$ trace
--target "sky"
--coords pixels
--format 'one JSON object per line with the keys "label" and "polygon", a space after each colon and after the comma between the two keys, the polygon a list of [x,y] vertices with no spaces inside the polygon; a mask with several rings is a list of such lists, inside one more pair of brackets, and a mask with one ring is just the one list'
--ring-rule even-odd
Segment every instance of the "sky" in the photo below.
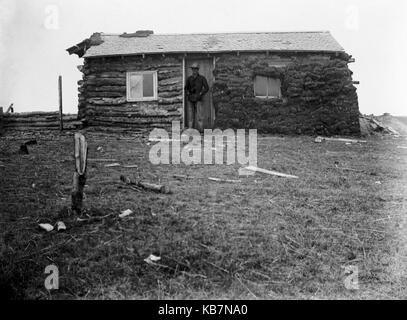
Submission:
{"label": "sky", "polygon": [[328,30],[357,62],[350,64],[354,80],[360,81],[358,89],[360,111],[365,114],[380,114],[388,112],[394,115],[407,115],[407,101],[405,77],[407,69],[407,3],[403,0],[205,0],[201,2],[186,0],[142,0],[0,0],[0,104],[5,110],[12,102],[17,112],[58,110],[58,74],[63,76],[63,95],[64,113],[77,113],[77,81],[81,79],[81,74],[76,67],[84,62],[75,55],[70,56],[65,50],[85,39],[95,32],[118,33],[149,29],[157,33],[191,33],[271,31],[315,31]]}

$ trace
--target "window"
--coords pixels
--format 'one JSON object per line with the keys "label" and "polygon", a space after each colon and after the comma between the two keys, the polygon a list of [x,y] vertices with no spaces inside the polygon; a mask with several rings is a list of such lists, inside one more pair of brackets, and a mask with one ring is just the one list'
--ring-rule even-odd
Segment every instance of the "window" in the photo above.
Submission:
{"label": "window", "polygon": [[143,71],[141,72],[127,72],[127,101],[149,101],[157,99],[157,71]]}
{"label": "window", "polygon": [[280,98],[281,96],[281,80],[277,78],[268,77],[262,76],[256,76],[254,82],[254,92],[256,97],[265,98]]}

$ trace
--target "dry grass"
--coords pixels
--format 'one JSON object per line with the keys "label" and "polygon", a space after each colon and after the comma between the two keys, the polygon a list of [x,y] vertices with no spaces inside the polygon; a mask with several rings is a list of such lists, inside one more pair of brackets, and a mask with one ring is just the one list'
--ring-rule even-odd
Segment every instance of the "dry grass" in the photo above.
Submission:
{"label": "dry grass", "polygon": [[[85,204],[88,221],[79,222],[69,209],[71,179],[74,165],[71,156],[73,148],[72,134],[37,135],[38,145],[29,147],[30,155],[23,156],[16,153],[20,144],[36,135],[0,137],[0,176],[1,208],[0,227],[1,235],[0,284],[3,294],[13,298],[136,299],[224,298],[247,299],[401,298],[406,296],[406,276],[402,267],[406,252],[403,240],[406,234],[405,211],[407,149],[396,149],[397,145],[407,145],[404,139],[373,139],[364,144],[346,145],[338,142],[314,143],[312,137],[291,137],[263,136],[258,139],[258,167],[299,175],[300,179],[293,180],[258,174],[242,179],[242,183],[222,183],[206,180],[207,176],[238,180],[238,166],[171,165],[153,166],[148,160],[149,147],[145,138],[129,135],[88,133],[89,158],[112,158],[123,164],[137,164],[138,168],[105,168],[106,162],[93,162],[89,164]],[[166,195],[128,189],[118,180],[121,174],[139,176],[146,180],[170,185],[174,194]],[[44,268],[51,263],[57,264],[60,272],[60,290],[49,292],[44,288]],[[349,291],[344,286],[344,268],[348,265],[358,265],[360,291]],[[40,222],[54,223],[62,219],[69,229],[64,233],[45,233],[37,227]],[[151,266],[142,260],[151,254],[162,256],[159,266]],[[118,215],[124,209],[134,210],[134,215],[119,220]],[[187,174],[197,178],[181,181],[173,178],[174,174]],[[101,145],[104,151],[96,151]]]}

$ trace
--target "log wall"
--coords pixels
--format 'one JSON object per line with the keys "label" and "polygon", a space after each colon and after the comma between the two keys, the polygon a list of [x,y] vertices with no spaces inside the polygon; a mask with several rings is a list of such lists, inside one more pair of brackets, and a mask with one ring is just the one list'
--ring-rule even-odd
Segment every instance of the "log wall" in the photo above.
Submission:
{"label": "log wall", "polygon": [[[345,54],[317,54],[285,53],[277,54],[255,53],[225,53],[215,55],[214,83],[212,91],[216,115],[215,127],[224,128],[257,128],[259,132],[270,133],[344,135],[360,135],[358,101],[356,91],[352,81],[352,73],[348,67],[349,56]],[[174,120],[183,121],[183,84],[182,55],[148,55],[144,57],[138,56],[96,58],[86,58],[82,69],[84,78],[79,82],[79,118],[85,120],[90,126],[132,128],[139,130],[146,130],[156,127],[169,128]],[[126,72],[154,70],[158,71],[158,101],[140,102],[127,102],[126,97]],[[254,93],[254,77],[260,75],[280,78],[282,86],[282,97],[269,99],[255,98]]]}
{"label": "log wall", "polygon": [[[20,130],[24,131],[39,130],[60,130],[60,121],[59,112],[30,112],[28,113],[9,113],[3,114],[3,128],[4,132],[12,130]],[[63,116],[64,130],[72,130],[78,128],[83,124],[77,120],[77,115],[73,114],[71,115],[67,114]]]}
{"label": "log wall", "polygon": [[[270,133],[342,135],[360,135],[358,100],[355,88],[352,81],[352,73],[348,68],[348,61],[349,57],[345,54],[340,55],[304,54],[283,54],[279,55],[255,54],[224,54],[216,59],[215,78],[213,89],[213,99],[216,112],[216,126],[222,128],[257,128],[259,132]],[[268,99],[256,98],[254,94],[254,79],[255,75],[260,75],[280,78],[282,97]]]}
{"label": "log wall", "polygon": [[[174,120],[182,121],[183,107],[183,82],[182,57],[165,57],[160,56],[149,56],[144,58],[139,56],[114,57],[85,59],[83,69],[83,78],[79,83],[79,117],[85,120],[89,126],[136,128],[146,128],[161,127],[168,128]],[[126,73],[130,71],[147,71],[149,70],[157,71],[158,83],[158,97],[157,101],[127,102],[126,97]]]}

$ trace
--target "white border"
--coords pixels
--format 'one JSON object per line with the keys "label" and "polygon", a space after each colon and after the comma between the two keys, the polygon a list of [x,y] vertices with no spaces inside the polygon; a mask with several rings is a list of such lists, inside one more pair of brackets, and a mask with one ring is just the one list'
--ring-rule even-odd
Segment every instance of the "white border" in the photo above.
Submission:
{"label": "white border", "polygon": [[[126,98],[128,102],[149,101],[154,101],[158,100],[158,78],[157,71],[130,71],[126,73]],[[153,90],[154,96],[152,97],[132,98],[130,96],[130,77],[133,75],[143,75],[145,74],[153,74]]]}

